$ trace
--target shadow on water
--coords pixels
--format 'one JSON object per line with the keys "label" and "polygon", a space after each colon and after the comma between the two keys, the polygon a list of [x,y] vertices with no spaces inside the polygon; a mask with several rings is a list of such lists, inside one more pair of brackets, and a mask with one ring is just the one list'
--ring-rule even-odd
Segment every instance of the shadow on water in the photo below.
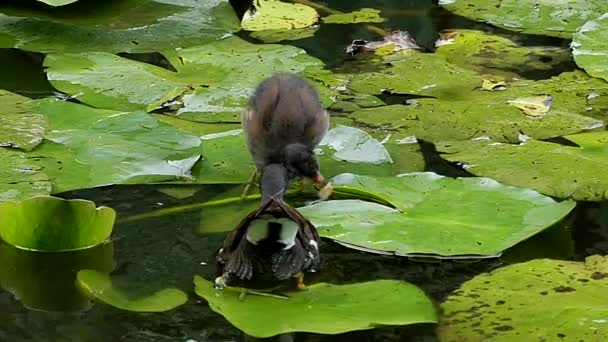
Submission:
{"label": "shadow on water", "polygon": [[[192,278],[197,274],[211,280],[215,271],[214,254],[226,233],[200,234],[200,227],[205,218],[201,209],[184,212],[116,225],[110,252],[95,260],[111,260],[113,279],[137,283],[145,290],[174,286],[189,292],[189,303],[169,312],[156,314],[140,314],[123,311],[101,304],[94,305],[85,311],[75,313],[26,309],[23,305],[25,299],[52,295],[48,278],[33,275],[29,278],[17,277],[12,273],[0,273],[0,284],[9,291],[0,291],[0,341],[188,341],[262,341],[246,337],[223,318],[210,310],[206,303],[194,294]],[[473,262],[437,261],[420,262],[401,257],[370,254],[346,248],[330,241],[323,241],[323,270],[315,281],[347,283],[386,278],[406,280],[420,287],[438,304],[464,281],[502,265],[542,257],[580,260],[591,254],[608,254],[608,203],[579,203],[574,212],[561,223],[504,253],[502,258]],[[385,30],[408,30],[420,45],[431,48],[440,30],[448,28],[471,28],[517,37],[522,44],[564,46],[562,39],[515,34],[452,15],[434,6],[434,1],[374,0],[348,1],[333,0],[323,2],[329,7],[343,12],[365,7],[381,8],[388,21],[376,25]],[[203,202],[233,190],[236,186],[199,186],[191,197],[177,199],[160,191],[160,186],[113,186],[62,194],[68,198],[86,198],[118,210],[118,219],[159,209]],[[0,49],[0,81],[0,87],[33,98],[51,96],[55,90],[45,78],[42,63],[44,55],[11,49]],[[314,37],[288,43],[302,48],[332,67],[339,67],[344,61],[343,48],[355,39],[377,40],[378,36],[363,25],[323,25]],[[378,329],[331,336],[299,333],[270,339],[288,341],[436,341],[434,326],[421,324],[407,327]],[[46,269],[57,277],[56,284],[73,276],[70,272],[52,271],[65,266],[69,261],[50,258],[44,261],[31,259],[5,245],[0,245],[0,253],[8,253],[22,265],[37,265],[33,270]],[[431,143],[420,142],[427,170],[450,176],[471,176],[466,171],[440,158]],[[166,67],[164,58],[155,54],[122,54],[126,57]],[[564,65],[537,77],[546,77],[571,69],[573,65]],[[555,244],[563,244],[566,253],[555,254]],[[30,266],[20,266],[26,276]],[[220,227],[223,232],[233,227]],[[239,34],[250,40],[247,34]]]}

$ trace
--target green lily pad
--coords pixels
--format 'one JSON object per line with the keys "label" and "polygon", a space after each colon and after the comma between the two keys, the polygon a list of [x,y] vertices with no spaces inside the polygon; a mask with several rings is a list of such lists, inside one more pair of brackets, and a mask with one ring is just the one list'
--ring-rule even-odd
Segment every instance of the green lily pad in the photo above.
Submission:
{"label": "green lily pad", "polygon": [[275,43],[283,41],[291,41],[314,37],[319,28],[318,26],[313,26],[315,27],[310,27],[298,29],[291,29],[287,30],[283,29],[277,29],[269,30],[255,31],[251,33],[251,37],[255,38],[265,43]]}
{"label": "green lily pad", "polygon": [[36,196],[17,202],[8,202],[0,203],[0,236],[5,241],[19,248],[42,251],[63,251],[83,249],[95,246],[102,243],[108,239],[112,231],[116,214],[114,210],[108,207],[95,207],[95,203],[85,200],[67,200],[50,196]]}
{"label": "green lily pad", "polygon": [[201,156],[201,140],[197,137],[159,122],[144,112],[120,112],[98,109],[62,101],[48,99],[41,101],[41,110],[49,119],[49,131],[44,142],[31,155],[50,177],[53,182],[53,193],[113,184],[137,184],[183,179],[192,180],[190,170]]}
{"label": "green lily pad", "polygon": [[213,283],[195,275],[195,293],[207,300],[212,310],[220,314],[239,329],[249,335],[262,338],[290,332],[308,332],[326,334],[336,334],[358,330],[370,329],[380,326],[437,322],[437,316],[432,303],[422,290],[411,284],[395,280],[378,280],[369,282],[343,285],[335,285],[324,283],[315,284],[302,291],[285,293],[286,299],[252,294],[247,294],[243,300],[239,299],[240,292],[227,288],[220,292],[214,289]]}
{"label": "green lily pad", "polygon": [[[154,66],[105,53],[65,54],[48,55],[45,61],[48,78],[56,88],[69,94],[78,96],[80,101],[93,106],[106,109],[159,111],[174,114],[183,119],[205,122],[240,122],[240,114],[246,106],[249,98],[260,81],[276,72],[283,71],[301,73],[309,68],[322,69],[324,65],[320,60],[306,54],[304,50],[289,46],[251,44],[237,37],[231,37],[201,46],[177,50],[173,56],[176,73]],[[319,89],[322,101],[327,105],[331,104],[336,93],[316,81],[312,84]],[[254,60],[257,68],[250,67]]]}
{"label": "green lily pad", "polygon": [[503,185],[489,178],[464,178],[452,179],[428,172],[406,174],[396,177],[376,177],[347,174],[338,175],[331,180],[336,193],[351,194],[357,197],[371,199],[394,207],[358,200],[335,200],[317,203],[298,209],[318,228],[320,236],[336,240],[349,246],[376,252],[410,256],[423,254],[431,256],[436,255],[444,257],[467,256],[487,257],[493,256],[547,228],[560,220],[574,208],[575,203],[571,201],[557,202],[532,190]]}
{"label": "green lily pad", "polygon": [[4,148],[0,148],[0,164],[3,165],[0,169],[0,202],[7,201],[19,200],[36,195],[47,195],[51,193],[52,186],[50,181],[42,169],[29,159],[25,153]]}
{"label": "green lily pad", "polygon": [[550,196],[586,201],[603,201],[608,199],[608,173],[598,171],[608,168],[608,131],[601,131],[565,136],[565,138],[575,143],[579,147],[567,146],[554,143],[540,141],[532,139],[517,145],[505,144],[488,141],[452,141],[436,144],[438,151],[445,153],[441,156],[450,161],[462,163],[468,172],[481,176],[490,177],[507,184],[531,188]]}
{"label": "green lily pad", "polygon": [[0,31],[5,38],[0,37],[0,47],[18,47],[25,50],[45,52],[67,52],[104,51],[113,53],[122,52],[150,52],[196,45],[217,40],[225,35],[239,30],[238,20],[228,0],[202,1],[180,0],[124,0],[118,1],[98,3],[96,7],[81,1],[65,7],[60,7],[51,11],[18,9],[0,4]]}
{"label": "green lily pad", "polygon": [[284,30],[297,29],[309,27],[316,23],[319,17],[315,9],[306,5],[295,3],[285,3],[278,0],[257,0],[254,5],[254,9],[246,12],[241,23],[242,30],[251,31],[274,30]]}
{"label": "green lily pad", "polygon": [[124,310],[138,312],[161,312],[168,311],[185,303],[188,298],[185,292],[175,288],[169,288],[161,290],[145,297],[139,296],[131,296],[114,287],[110,278],[107,274],[94,270],[82,270],[78,272],[77,280],[80,286],[99,300],[111,306]]}
{"label": "green lily pad", "polygon": [[577,28],[587,21],[608,10],[608,4],[604,0],[568,1],[509,0],[439,0],[439,4],[448,10],[458,15],[485,22],[509,30],[532,34],[537,34],[567,38],[570,38]]}
{"label": "green lily pad", "polygon": [[62,6],[70,4],[75,2],[79,0],[36,0],[45,3],[52,6]]}
{"label": "green lily pad", "polygon": [[[586,70],[588,74],[608,81],[608,49],[605,43],[608,38],[608,13],[607,13],[594,20],[589,21],[579,28],[573,37],[572,45],[574,59],[578,66]],[[608,11],[607,5],[606,11]]]}
{"label": "green lily pad", "polygon": [[447,61],[460,67],[473,70],[481,74],[487,74],[494,78],[502,78],[509,79],[515,77],[521,78],[534,73],[550,71],[563,63],[571,62],[571,55],[569,50],[561,47],[545,46],[523,46],[512,40],[504,37],[474,30],[459,30],[446,33],[450,38],[439,45],[435,53],[445,57]]}
{"label": "green lily pad", "polygon": [[[601,119],[608,118],[608,84],[600,80],[591,78],[580,72],[563,74],[552,79],[541,81],[520,81],[510,84],[506,90],[493,92],[479,90],[469,93],[465,98],[455,101],[446,101],[442,99],[417,99],[412,105],[394,105],[360,110],[353,113],[348,117],[367,126],[395,129],[399,129],[402,133],[433,142],[444,140],[462,140],[488,137],[498,141],[517,142],[521,133],[539,139],[545,139],[602,127],[606,124],[596,118],[580,115],[581,113]],[[535,94],[552,94],[552,104],[547,113],[541,117],[529,116],[508,102]]]}
{"label": "green lily pad", "polygon": [[0,89],[0,147],[14,147],[29,151],[41,143],[46,129],[46,120],[43,115],[39,114],[37,103],[25,97],[6,91]]}
{"label": "green lily pad", "polygon": [[438,332],[440,341],[483,341],[546,340],[603,341],[608,339],[608,330],[606,320],[608,309],[604,304],[608,291],[608,257],[596,255],[587,258],[585,262],[577,262],[542,259],[508,266],[487,274],[480,275],[465,283],[442,304],[444,314]]}
{"label": "green lily pad", "polygon": [[363,8],[354,12],[346,13],[340,13],[332,14],[322,18],[323,22],[326,24],[344,24],[367,23],[380,23],[386,21],[380,15],[380,10],[375,9],[371,8]]}

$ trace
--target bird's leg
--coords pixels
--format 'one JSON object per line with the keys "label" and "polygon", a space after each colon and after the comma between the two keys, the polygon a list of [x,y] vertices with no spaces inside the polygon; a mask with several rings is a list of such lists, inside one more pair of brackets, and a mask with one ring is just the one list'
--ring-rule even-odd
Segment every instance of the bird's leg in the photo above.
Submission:
{"label": "bird's leg", "polygon": [[297,279],[297,288],[301,290],[305,290],[306,288],[306,286],[304,282],[304,273],[302,272],[299,272],[293,276]]}
{"label": "bird's leg", "polygon": [[247,195],[248,191],[251,186],[255,181],[257,174],[257,170],[254,170],[249,179],[246,185],[240,198],[242,201]]}
{"label": "bird's leg", "polygon": [[217,277],[214,282],[214,288],[218,290],[223,290],[227,285],[224,277],[223,275]]}

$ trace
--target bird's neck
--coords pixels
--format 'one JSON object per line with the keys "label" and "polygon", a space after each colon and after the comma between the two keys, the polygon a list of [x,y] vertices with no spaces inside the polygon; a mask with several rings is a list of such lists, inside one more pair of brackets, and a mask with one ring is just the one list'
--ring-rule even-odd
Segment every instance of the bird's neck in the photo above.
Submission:
{"label": "bird's neck", "polygon": [[288,183],[287,171],[285,167],[280,164],[270,164],[265,167],[262,173],[261,183],[262,203],[265,203],[273,197],[282,200],[287,187]]}

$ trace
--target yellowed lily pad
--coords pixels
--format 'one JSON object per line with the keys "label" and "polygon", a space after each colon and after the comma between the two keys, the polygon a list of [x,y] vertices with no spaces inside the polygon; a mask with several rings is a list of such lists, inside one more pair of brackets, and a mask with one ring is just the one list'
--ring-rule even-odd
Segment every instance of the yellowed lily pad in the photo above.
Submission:
{"label": "yellowed lily pad", "polygon": [[553,99],[551,95],[540,95],[536,96],[518,98],[513,100],[506,101],[511,105],[522,110],[526,115],[533,116],[542,116],[546,114],[550,110]]}
{"label": "yellowed lily pad", "polygon": [[324,23],[329,24],[346,24],[363,23],[367,22],[372,23],[379,23],[384,22],[384,18],[380,17],[380,10],[375,9],[371,8],[363,8],[354,12],[346,13],[338,13],[327,16],[322,19]]}
{"label": "yellowed lily pad", "polygon": [[276,29],[288,30],[293,29],[297,29],[309,27],[316,23],[319,17],[315,9],[305,5],[299,4],[287,3],[276,0],[259,0],[255,2],[253,9],[246,12],[241,23],[242,30],[251,31],[258,31]]}

